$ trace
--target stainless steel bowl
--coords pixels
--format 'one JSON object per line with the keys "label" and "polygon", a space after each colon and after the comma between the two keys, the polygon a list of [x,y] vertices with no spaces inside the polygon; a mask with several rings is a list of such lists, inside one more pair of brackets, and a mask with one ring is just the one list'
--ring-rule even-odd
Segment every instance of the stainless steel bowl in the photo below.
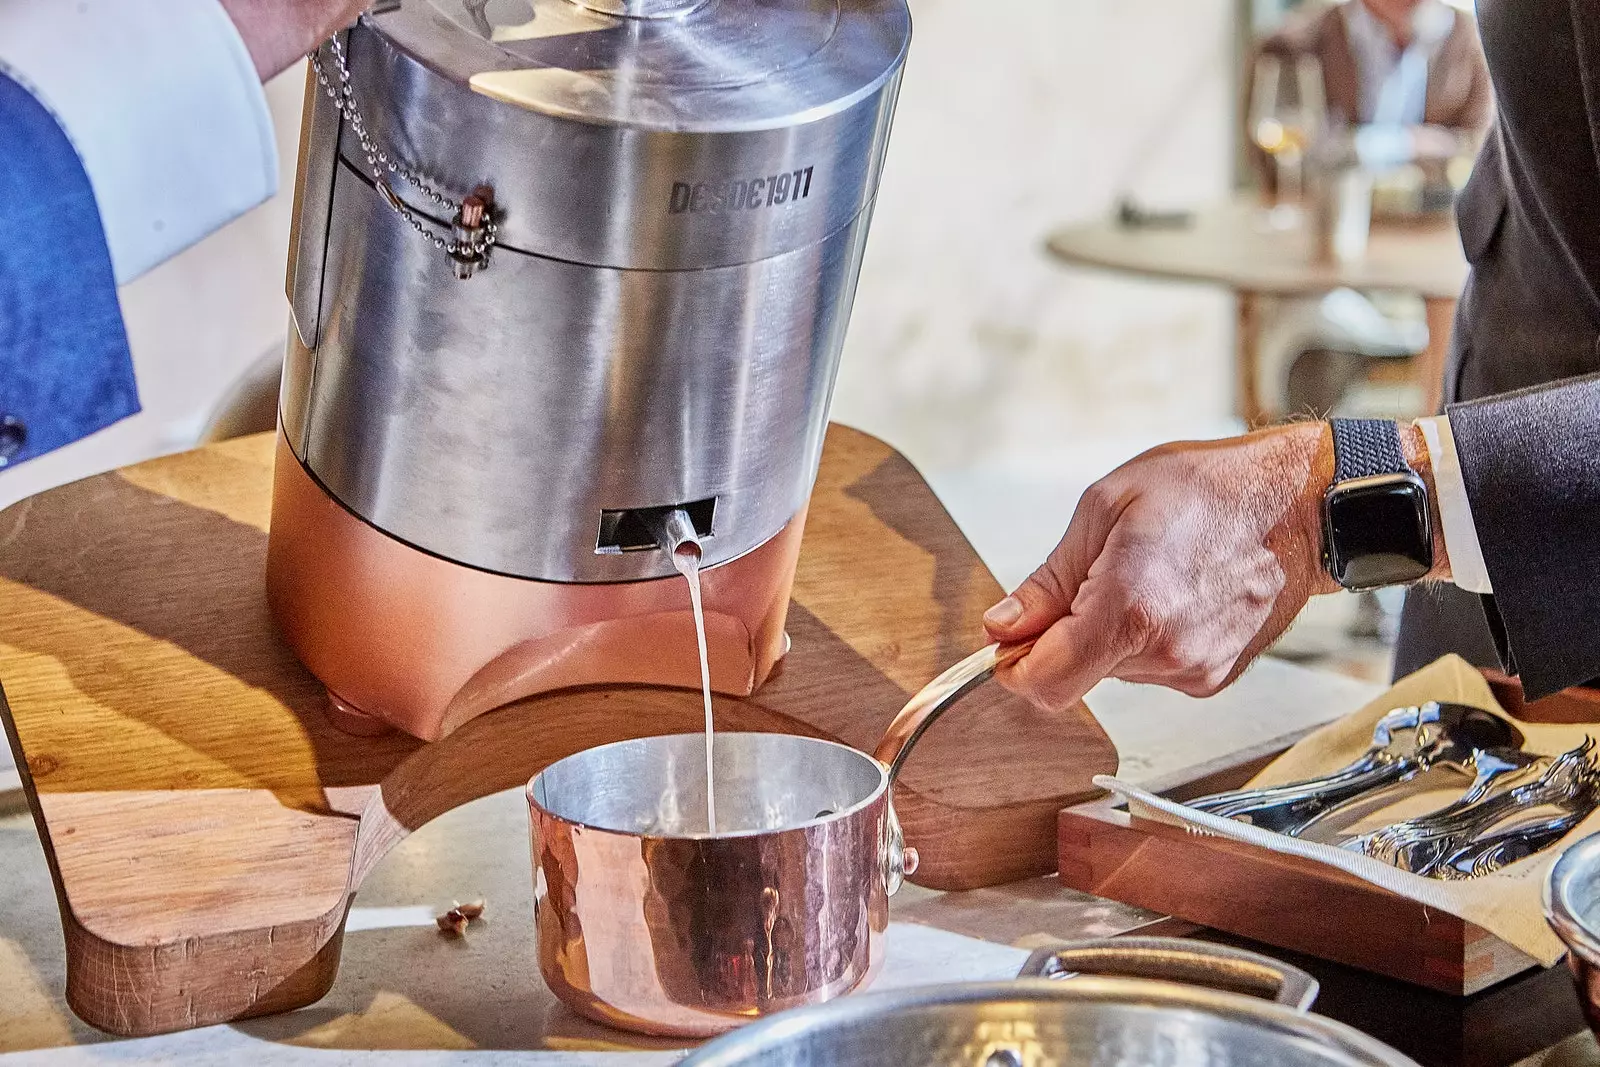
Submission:
{"label": "stainless steel bowl", "polygon": [[1247,996],[1146,979],[1077,977],[1065,981],[1040,979],[908,989],[852,997],[771,1017],[708,1044],[682,1062],[682,1067],[876,1067],[887,1064],[926,1067],[1147,1067],[1162,1065],[1202,1067],[1417,1067],[1409,1058],[1341,1023]]}
{"label": "stainless steel bowl", "polygon": [[1568,848],[1552,867],[1544,887],[1544,910],[1547,921],[1569,949],[1567,961],[1577,983],[1585,1016],[1591,1030],[1600,1036],[1600,833],[1581,840]]}

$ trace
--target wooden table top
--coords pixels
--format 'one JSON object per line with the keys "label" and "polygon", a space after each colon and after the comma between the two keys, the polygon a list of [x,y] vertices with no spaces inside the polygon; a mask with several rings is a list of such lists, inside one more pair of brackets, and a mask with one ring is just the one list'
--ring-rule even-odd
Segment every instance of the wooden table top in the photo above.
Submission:
{"label": "wooden table top", "polygon": [[1155,278],[1211,283],[1240,291],[1279,295],[1317,295],[1341,287],[1412,292],[1429,299],[1456,299],[1464,283],[1468,269],[1453,219],[1443,218],[1401,223],[1374,221],[1365,257],[1351,263],[1318,263],[1312,256],[1313,238],[1305,229],[1275,230],[1266,225],[1259,203],[1254,197],[1240,197],[1196,212],[1189,226],[1126,228],[1112,218],[1061,227],[1049,236],[1046,247],[1062,262]]}

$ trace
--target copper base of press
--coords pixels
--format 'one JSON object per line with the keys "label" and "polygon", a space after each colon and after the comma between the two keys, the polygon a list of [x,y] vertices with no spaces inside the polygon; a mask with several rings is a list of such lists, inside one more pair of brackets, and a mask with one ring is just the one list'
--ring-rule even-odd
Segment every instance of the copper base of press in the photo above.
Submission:
{"label": "copper base of press", "polygon": [[[368,736],[392,727],[426,740],[438,740],[478,715],[533,694],[594,684],[649,684],[698,689],[698,662],[682,653],[696,641],[686,586],[679,577],[604,585],[542,582],[494,574],[442,559],[389,536],[350,513],[314,480],[279,434],[266,584],[272,613],[294,652],[330,691],[329,720],[347,732]],[[704,570],[702,580],[712,688],[727,695],[749,695],[766,680],[787,650],[785,623],[805,519],[803,511],[768,542],[738,559]]]}

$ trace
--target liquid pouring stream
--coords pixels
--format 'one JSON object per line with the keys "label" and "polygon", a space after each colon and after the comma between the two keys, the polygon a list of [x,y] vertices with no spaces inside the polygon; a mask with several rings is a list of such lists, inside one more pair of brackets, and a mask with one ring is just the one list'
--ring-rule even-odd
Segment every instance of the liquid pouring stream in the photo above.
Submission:
{"label": "liquid pouring stream", "polygon": [[696,633],[704,711],[707,821],[708,832],[713,834],[717,832],[716,819],[714,775],[714,724],[706,634],[699,576],[701,549],[696,541],[685,540],[675,548],[671,554],[675,566],[688,583]]}

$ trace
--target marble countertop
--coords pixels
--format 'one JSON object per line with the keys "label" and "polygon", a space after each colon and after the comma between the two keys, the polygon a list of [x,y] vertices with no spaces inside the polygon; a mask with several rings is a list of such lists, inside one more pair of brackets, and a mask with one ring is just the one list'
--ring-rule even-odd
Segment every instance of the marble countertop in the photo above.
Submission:
{"label": "marble countertop", "polygon": [[[0,1028],[0,1052],[43,1064],[240,1063],[429,1065],[439,1063],[653,1066],[677,1060],[683,1044],[626,1035],[580,1020],[555,1001],[536,972],[525,801],[514,790],[471,803],[429,824],[395,849],[370,876],[352,907],[340,973],[329,995],[315,1005],[283,1015],[148,1039],[118,1040],[78,1022],[63,1001],[64,957],[56,904],[42,852],[27,814],[0,815]],[[1260,662],[1224,694],[1202,701],[1143,686],[1104,682],[1088,700],[1122,753],[1122,775],[1142,782],[1331,720],[1371,698],[1374,686],[1268,659]],[[1106,936],[1150,922],[1152,915],[1066,889],[1048,878],[967,893],[945,894],[908,887],[894,899],[888,963],[879,985],[996,978],[1014,974],[1034,940]],[[487,918],[457,942],[439,936],[432,919],[454,901],[487,899]]]}

